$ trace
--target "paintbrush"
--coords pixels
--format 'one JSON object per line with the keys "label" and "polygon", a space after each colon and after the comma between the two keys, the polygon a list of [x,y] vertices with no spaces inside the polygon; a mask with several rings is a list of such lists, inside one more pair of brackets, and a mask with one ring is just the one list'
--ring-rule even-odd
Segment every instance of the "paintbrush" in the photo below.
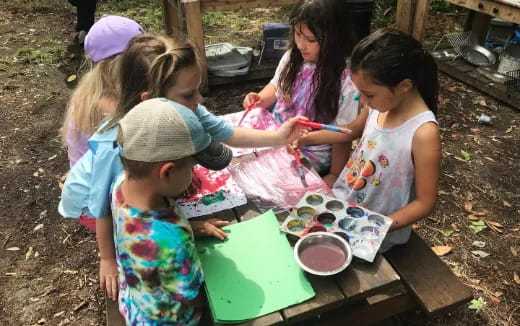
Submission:
{"label": "paintbrush", "polygon": [[248,113],[255,107],[258,102],[258,100],[252,103],[245,109],[244,113],[239,121],[237,125],[237,127],[240,126],[243,121]]}
{"label": "paintbrush", "polygon": [[302,163],[301,164],[300,151],[296,149],[294,150],[295,162],[296,166],[303,186],[307,189],[308,185],[306,181]]}
{"label": "paintbrush", "polygon": [[297,120],[296,124],[308,127],[315,129],[321,129],[338,132],[349,134],[352,132],[350,129],[338,127],[339,126],[335,126],[313,122],[305,120]]}

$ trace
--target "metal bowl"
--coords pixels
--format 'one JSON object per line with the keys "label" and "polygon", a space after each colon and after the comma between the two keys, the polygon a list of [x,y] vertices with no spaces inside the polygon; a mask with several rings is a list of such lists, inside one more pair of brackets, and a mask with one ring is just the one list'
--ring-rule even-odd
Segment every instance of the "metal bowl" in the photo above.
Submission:
{"label": "metal bowl", "polygon": [[[311,274],[321,276],[327,276],[336,274],[346,269],[351,262],[353,257],[352,250],[347,241],[340,236],[329,232],[313,232],[315,233],[310,233],[298,240],[294,248],[294,255],[296,260],[302,269]],[[308,266],[302,261],[302,254],[306,249],[319,244],[328,245],[335,249],[339,248],[344,256],[344,260],[343,264],[339,259],[335,264],[333,261],[331,265],[339,265],[332,269],[324,268],[322,271]],[[326,255],[322,255],[320,256],[316,256],[318,259],[326,257]],[[324,249],[322,245],[320,249]],[[332,262],[326,261],[330,263]]]}
{"label": "metal bowl", "polygon": [[469,45],[465,45],[461,47],[460,51],[463,57],[469,62],[474,65],[479,66],[487,66],[495,64],[496,58],[494,54],[489,50],[482,46],[475,44],[471,44]]}

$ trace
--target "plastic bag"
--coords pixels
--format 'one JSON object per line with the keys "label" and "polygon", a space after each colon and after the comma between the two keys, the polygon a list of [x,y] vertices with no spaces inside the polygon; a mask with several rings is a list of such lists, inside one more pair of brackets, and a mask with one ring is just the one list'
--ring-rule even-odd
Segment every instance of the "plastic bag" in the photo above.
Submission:
{"label": "plastic bag", "polygon": [[332,192],[319,176],[308,169],[304,166],[305,177],[308,187],[304,187],[296,168],[293,155],[288,153],[285,148],[273,148],[249,156],[245,156],[235,159],[228,168],[235,181],[242,189],[246,194],[249,199],[261,209],[273,209],[277,212],[287,210],[293,207],[307,191],[333,196]]}

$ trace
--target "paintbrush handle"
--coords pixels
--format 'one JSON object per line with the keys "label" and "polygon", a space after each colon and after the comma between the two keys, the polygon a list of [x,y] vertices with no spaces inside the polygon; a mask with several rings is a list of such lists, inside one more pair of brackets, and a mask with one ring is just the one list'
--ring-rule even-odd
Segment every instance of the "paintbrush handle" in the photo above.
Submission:
{"label": "paintbrush handle", "polygon": [[335,126],[318,123],[304,120],[299,120],[295,123],[301,125],[316,129],[323,129],[336,132],[349,133],[352,131],[350,129],[342,128]]}
{"label": "paintbrush handle", "polygon": [[243,121],[248,113],[255,107],[258,101],[256,101],[252,103],[245,109],[243,114],[237,125],[237,127],[240,126]]}

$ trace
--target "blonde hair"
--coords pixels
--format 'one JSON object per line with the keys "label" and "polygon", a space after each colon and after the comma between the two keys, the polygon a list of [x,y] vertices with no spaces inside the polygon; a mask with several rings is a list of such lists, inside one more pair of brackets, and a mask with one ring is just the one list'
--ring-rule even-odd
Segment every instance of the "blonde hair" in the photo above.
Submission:
{"label": "blonde hair", "polygon": [[115,126],[121,118],[135,106],[141,102],[141,93],[148,91],[150,98],[159,97],[164,97],[169,88],[175,85],[177,72],[184,68],[194,65],[200,66],[199,56],[195,47],[192,43],[183,41],[178,41],[166,36],[145,33],[135,37],[130,42],[128,48],[121,56],[119,67],[121,84],[121,95],[117,108],[110,121],[107,125],[103,127],[102,131],[108,130]]}
{"label": "blonde hair", "polygon": [[[117,55],[100,61],[91,68],[81,79],[75,90],[74,90],[68,103],[63,125],[60,131],[63,143],[67,146],[67,140],[71,132],[73,133],[73,140],[77,142],[82,132],[92,136],[105,117],[101,107],[103,99],[108,98],[116,101],[119,99],[120,89],[118,80],[119,76],[117,61],[120,55]],[[74,127],[73,131],[70,127]]]}

